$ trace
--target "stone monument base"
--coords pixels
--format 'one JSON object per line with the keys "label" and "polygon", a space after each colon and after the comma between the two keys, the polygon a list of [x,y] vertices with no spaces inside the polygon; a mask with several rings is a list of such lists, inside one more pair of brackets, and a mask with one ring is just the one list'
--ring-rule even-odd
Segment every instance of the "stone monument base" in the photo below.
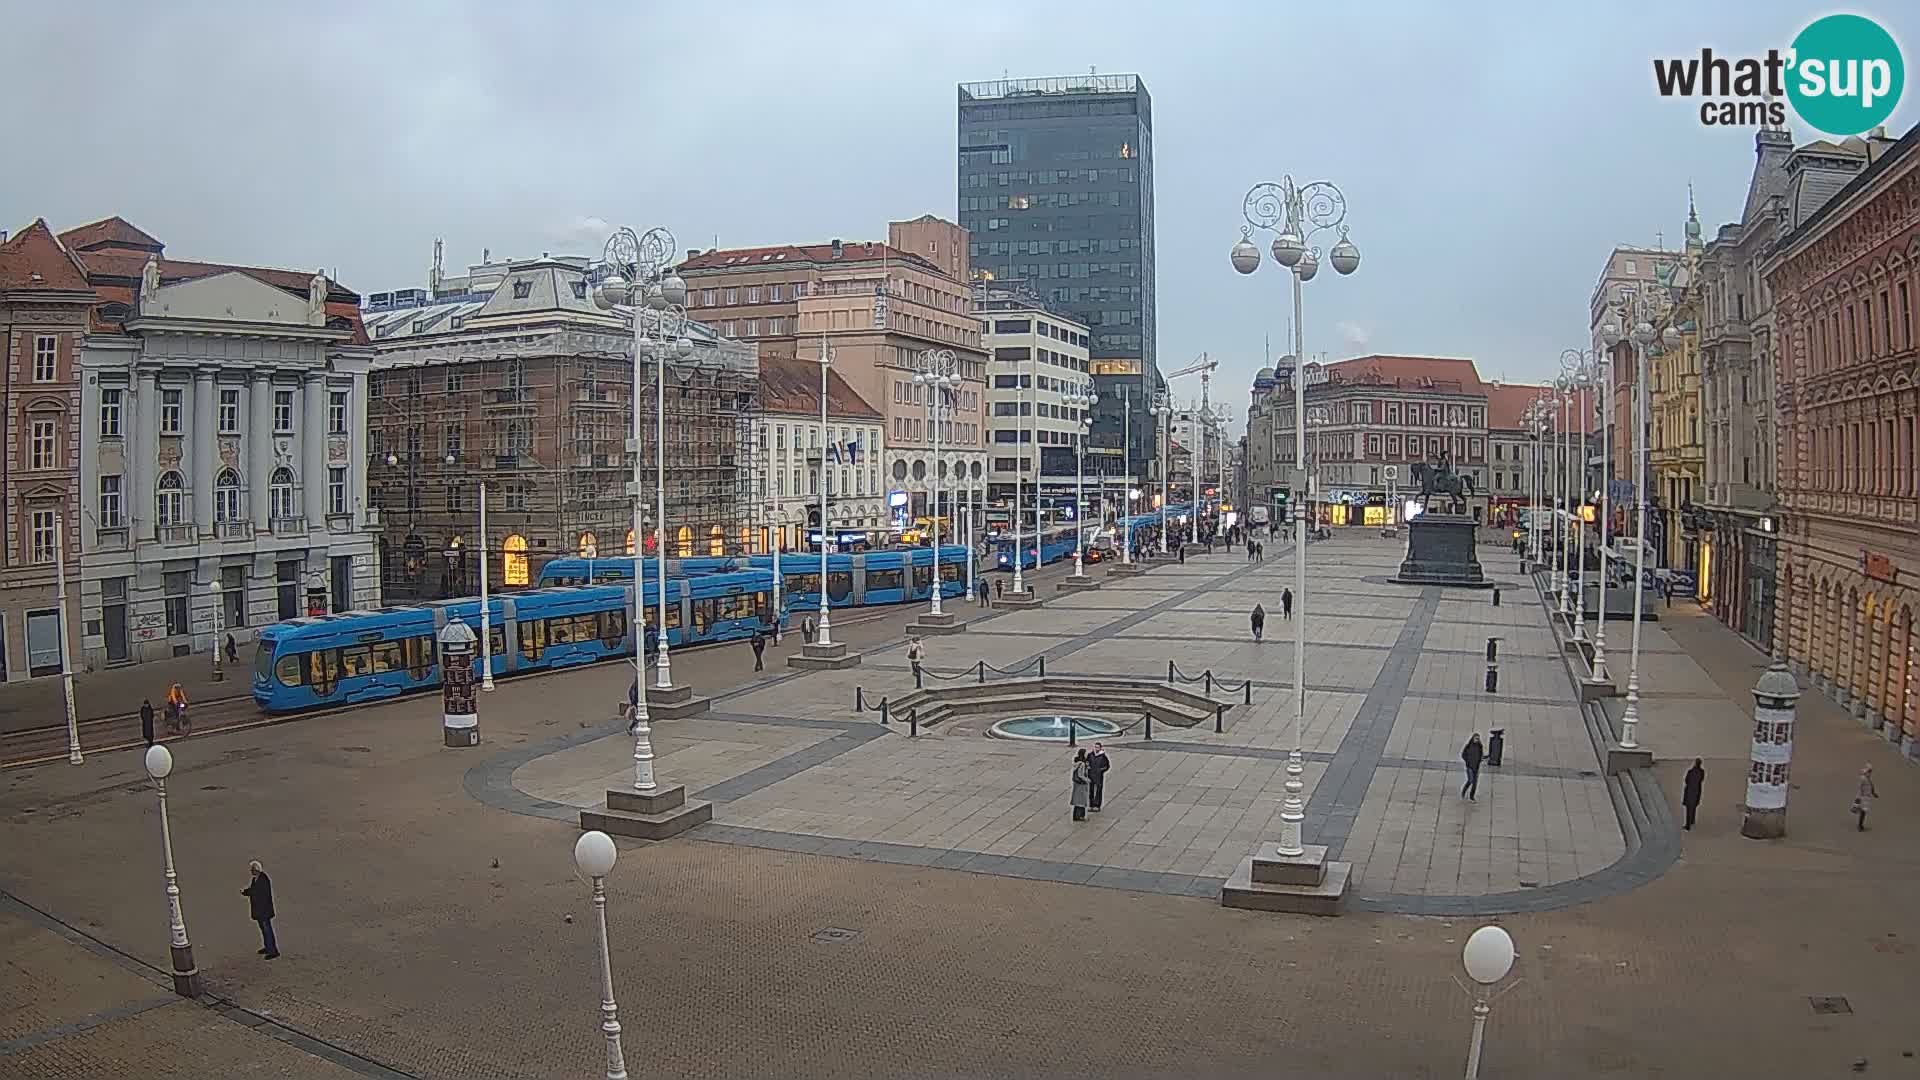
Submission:
{"label": "stone monument base", "polygon": [[1476,533],[1478,526],[1470,517],[1426,512],[1407,523],[1408,549],[1398,574],[1392,579],[1395,583],[1475,588],[1491,588],[1495,583],[1487,579],[1476,554]]}
{"label": "stone monument base", "polygon": [[1223,906],[1268,911],[1337,916],[1351,877],[1350,863],[1328,860],[1326,845],[1305,845],[1300,856],[1285,856],[1278,853],[1276,846],[1268,844],[1242,862],[1222,885],[1221,900]]}

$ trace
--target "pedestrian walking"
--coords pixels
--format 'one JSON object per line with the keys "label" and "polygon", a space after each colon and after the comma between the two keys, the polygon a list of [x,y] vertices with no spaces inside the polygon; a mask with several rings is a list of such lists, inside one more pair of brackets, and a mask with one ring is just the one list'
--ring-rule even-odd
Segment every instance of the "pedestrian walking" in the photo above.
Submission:
{"label": "pedestrian walking", "polygon": [[977,583],[977,601],[982,607],[992,608],[990,584],[984,579],[979,579]]}
{"label": "pedestrian walking", "polygon": [[1250,621],[1252,636],[1256,642],[1261,642],[1263,635],[1265,616],[1264,607],[1257,602],[1250,615]]}
{"label": "pedestrian walking", "polygon": [[1461,756],[1466,768],[1466,781],[1462,790],[1462,795],[1477,802],[1477,785],[1479,772],[1484,756],[1484,749],[1479,733],[1472,734],[1463,748]]}
{"label": "pedestrian walking", "polygon": [[1851,807],[1857,819],[1856,831],[1864,831],[1865,822],[1873,800],[1877,798],[1877,793],[1872,776],[1872,765],[1864,765],[1860,772],[1857,791]]}
{"label": "pedestrian walking", "polygon": [[754,656],[754,672],[764,671],[763,656],[766,645],[765,636],[759,630],[755,630],[751,639],[751,646]]}
{"label": "pedestrian walking", "polygon": [[1697,758],[1684,777],[1682,803],[1685,810],[1685,820],[1684,829],[1690,831],[1695,823],[1697,808],[1700,802],[1705,774],[1702,759]]}
{"label": "pedestrian walking", "polygon": [[155,715],[154,709],[149,699],[144,699],[140,710],[142,733],[147,747],[152,747],[155,743],[155,729],[154,725]]}
{"label": "pedestrian walking", "polygon": [[270,960],[280,956],[272,924],[275,913],[271,881],[258,860],[250,862],[251,882],[241,893],[250,899],[250,915],[260,928],[263,944],[258,954]]}
{"label": "pedestrian walking", "polygon": [[1257,545],[1250,542],[1246,546],[1246,551],[1247,561],[1250,563],[1254,561],[1257,550]]}
{"label": "pedestrian walking", "polygon": [[1283,613],[1283,620],[1291,620],[1293,605],[1293,595],[1289,587],[1283,590],[1281,598]]}
{"label": "pedestrian walking", "polygon": [[816,629],[816,621],[813,615],[808,614],[803,621],[803,637],[804,643],[809,644],[813,642]]}
{"label": "pedestrian walking", "polygon": [[922,664],[925,652],[924,645],[921,639],[917,637],[912,637],[907,652],[907,657],[915,680],[916,690],[923,686],[922,670]]}
{"label": "pedestrian walking", "polygon": [[638,706],[641,692],[640,679],[637,675],[630,687],[627,699],[622,709],[622,713],[629,721],[627,733],[630,737],[638,733],[639,721]]}
{"label": "pedestrian walking", "polygon": [[1179,563],[1183,565],[1186,561],[1185,544],[1176,544],[1176,551]]}
{"label": "pedestrian walking", "polygon": [[1104,776],[1112,766],[1102,744],[1096,742],[1087,757],[1087,768],[1089,779],[1089,809],[1094,812],[1098,812],[1102,809],[1104,794]]}
{"label": "pedestrian walking", "polygon": [[237,644],[232,634],[227,634],[225,640],[224,646],[226,659],[230,664],[234,664],[238,662]]}
{"label": "pedestrian walking", "polygon": [[993,588],[994,596],[996,600],[1003,596],[1005,584],[1002,579],[996,578],[993,583]]}
{"label": "pedestrian walking", "polygon": [[1087,764],[1087,752],[1083,748],[1075,752],[1072,774],[1072,790],[1071,795],[1072,821],[1085,821],[1090,802],[1091,779]]}

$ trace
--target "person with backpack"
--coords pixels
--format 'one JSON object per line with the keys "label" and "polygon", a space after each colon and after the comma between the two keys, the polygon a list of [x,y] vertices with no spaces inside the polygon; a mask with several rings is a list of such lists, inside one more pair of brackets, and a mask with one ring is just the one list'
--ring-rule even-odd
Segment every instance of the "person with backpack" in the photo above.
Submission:
{"label": "person with backpack", "polygon": [[1262,640],[1265,617],[1264,607],[1257,602],[1251,613],[1250,619],[1252,635],[1257,644]]}

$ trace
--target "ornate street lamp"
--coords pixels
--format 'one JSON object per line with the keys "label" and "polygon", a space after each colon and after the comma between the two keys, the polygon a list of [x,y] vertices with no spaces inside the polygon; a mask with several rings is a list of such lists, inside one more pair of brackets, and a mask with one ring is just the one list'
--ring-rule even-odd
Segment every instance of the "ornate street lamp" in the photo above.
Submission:
{"label": "ornate street lamp", "polygon": [[[1240,274],[1252,274],[1260,264],[1259,252],[1249,238],[1254,227],[1275,233],[1269,249],[1276,263],[1291,270],[1295,359],[1293,377],[1296,452],[1292,491],[1305,490],[1305,390],[1302,285],[1317,275],[1319,250],[1311,245],[1316,234],[1338,230],[1339,237],[1328,258],[1339,275],[1350,275],[1360,267],[1360,250],[1347,238],[1345,196],[1333,183],[1322,181],[1298,187],[1289,175],[1277,183],[1261,183],[1250,189],[1242,204],[1248,225],[1230,254],[1233,266]],[[1304,792],[1302,734],[1305,708],[1306,572],[1306,517],[1295,499],[1295,641],[1293,678],[1295,693],[1293,743],[1287,762],[1279,855],[1295,857],[1303,854]]]}
{"label": "ornate street lamp", "polygon": [[929,515],[933,524],[931,597],[930,616],[942,616],[942,584],[940,572],[940,498],[944,471],[940,457],[940,428],[944,417],[952,412],[945,398],[961,385],[957,357],[952,350],[942,348],[923,351],[917,357],[919,373],[914,376],[914,382],[926,387],[928,422],[932,451],[929,480]]}

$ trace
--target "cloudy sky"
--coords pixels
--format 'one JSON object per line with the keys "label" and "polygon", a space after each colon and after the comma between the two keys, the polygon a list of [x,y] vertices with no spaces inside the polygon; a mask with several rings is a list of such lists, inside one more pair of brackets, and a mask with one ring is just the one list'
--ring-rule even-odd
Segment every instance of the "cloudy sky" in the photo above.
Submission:
{"label": "cloudy sky", "polygon": [[[1612,244],[1679,242],[1691,180],[1708,233],[1738,213],[1752,161],[1751,131],[1703,129],[1694,106],[1655,95],[1650,58],[1782,48],[1824,5],[1742,2],[1596,5],[1264,2],[871,4],[433,3],[27,5],[9,9],[9,93],[0,99],[10,166],[0,170],[0,228],[44,216],[59,229],[118,212],[162,239],[175,256],[329,270],[362,293],[423,284],[434,238],[445,239],[450,268],[495,255],[597,251],[608,221],[670,227],[685,246],[884,237],[887,219],[955,212],[956,82],[1098,71],[1141,73],[1155,100],[1160,359],[1168,370],[1205,351],[1221,360],[1225,397],[1240,402],[1270,333],[1277,351],[1289,324],[1278,272],[1239,278],[1227,264],[1247,187],[1285,174],[1340,184],[1365,261],[1355,278],[1323,274],[1306,291],[1306,350],[1336,358],[1370,352],[1473,356],[1487,377],[1538,378],[1587,334],[1586,301]],[[1920,16],[1882,2],[1863,8],[1908,43]],[[1911,93],[1892,119],[1899,133],[1918,116]]]}

